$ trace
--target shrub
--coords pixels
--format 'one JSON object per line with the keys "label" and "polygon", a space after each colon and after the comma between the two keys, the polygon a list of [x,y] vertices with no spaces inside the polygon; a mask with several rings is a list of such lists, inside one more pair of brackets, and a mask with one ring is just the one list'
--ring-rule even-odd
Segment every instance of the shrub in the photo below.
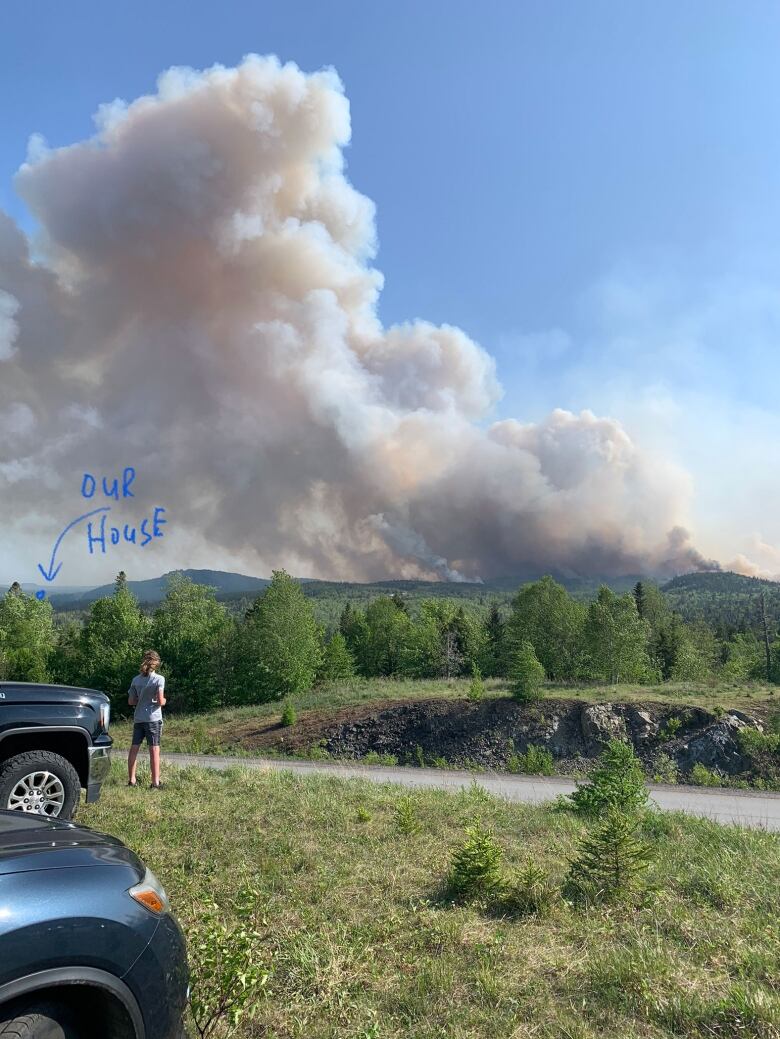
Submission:
{"label": "shrub", "polygon": [[484,829],[478,823],[466,829],[466,840],[454,853],[447,879],[447,888],[452,897],[462,901],[497,896],[503,888],[502,873],[503,854],[492,833]]}
{"label": "shrub", "polygon": [[284,727],[290,727],[296,724],[297,720],[297,714],[293,705],[289,702],[285,704],[281,717],[281,725]]}
{"label": "shrub", "polygon": [[693,785],[711,787],[719,787],[723,785],[721,777],[717,773],[706,768],[701,762],[697,762],[693,767],[690,773],[690,780]]}
{"label": "shrub", "polygon": [[509,669],[510,687],[514,698],[521,702],[533,702],[539,699],[541,695],[541,686],[545,678],[545,672],[544,668],[537,658],[532,644],[527,641],[523,641],[512,655]]}
{"label": "shrub", "polygon": [[679,776],[679,772],[676,764],[670,756],[660,751],[655,757],[653,781],[657,783],[662,783],[672,785],[677,784]]}
{"label": "shrub", "polygon": [[748,755],[771,754],[780,754],[780,733],[772,732],[764,733],[755,729],[745,728],[740,731],[739,740],[741,749]]}
{"label": "shrub", "polygon": [[780,733],[772,731],[764,733],[754,729],[746,728],[740,731],[740,748],[750,759],[754,781],[775,787],[780,780]]}
{"label": "shrub", "polygon": [[583,814],[595,816],[602,815],[613,809],[620,809],[625,812],[636,812],[647,808],[648,798],[642,766],[632,747],[624,741],[612,740],[600,757],[598,766],[590,777],[590,782],[579,787],[571,796],[572,803],[577,811]]}
{"label": "shrub", "polygon": [[472,663],[472,674],[470,684],[468,689],[467,698],[471,701],[477,702],[482,700],[485,694],[485,687],[480,668],[474,663]]}
{"label": "shrub", "polygon": [[379,753],[375,751],[369,751],[362,757],[363,763],[377,765],[394,766],[398,764],[398,759],[395,755]]}
{"label": "shrub", "polygon": [[371,814],[365,806],[360,805],[357,810],[356,814],[356,818],[359,823],[366,823],[370,822],[372,818]]}
{"label": "shrub", "polygon": [[198,932],[188,940],[192,985],[190,1009],[193,1022],[200,1039],[207,1039],[220,1033],[225,1034],[235,1029],[242,1019],[253,1017],[270,975],[270,959],[261,933],[255,928],[256,894],[251,891],[242,891],[232,906],[234,921],[228,922],[214,903],[206,905]]}
{"label": "shrub", "polygon": [[330,760],[331,755],[325,746],[321,743],[311,746],[308,750],[306,755],[309,759],[314,761],[323,760]]}
{"label": "shrub", "polygon": [[508,771],[515,773],[550,776],[554,774],[554,760],[551,752],[546,748],[530,745],[524,753],[510,755],[507,764]]}
{"label": "shrub", "polygon": [[601,902],[635,901],[644,888],[644,875],[653,858],[650,843],[641,839],[639,832],[639,819],[635,814],[612,807],[593,830],[585,835],[580,842],[578,855],[570,868],[569,879],[574,888],[590,900]]}
{"label": "shrub", "polygon": [[529,860],[523,870],[519,872],[509,891],[506,901],[506,908],[520,915],[544,914],[551,909],[558,897],[558,889],[551,881],[547,872],[541,867]]}
{"label": "shrub", "polygon": [[665,741],[673,739],[677,734],[682,726],[682,719],[676,716],[673,716],[668,718],[659,733],[659,738]]}
{"label": "shrub", "polygon": [[424,753],[422,747],[418,744],[415,749],[415,758],[416,762],[419,767],[425,767],[426,763]]}
{"label": "shrub", "polygon": [[409,796],[404,796],[399,801],[396,807],[396,822],[399,832],[405,835],[410,836],[418,832],[421,828],[417,815],[417,809],[416,804],[413,798]]}

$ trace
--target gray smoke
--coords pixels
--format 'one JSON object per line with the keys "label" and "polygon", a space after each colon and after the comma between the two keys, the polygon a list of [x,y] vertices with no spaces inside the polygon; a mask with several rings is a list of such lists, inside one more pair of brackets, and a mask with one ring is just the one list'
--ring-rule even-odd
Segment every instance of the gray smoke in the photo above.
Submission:
{"label": "gray smoke", "polygon": [[[375,247],[374,208],[344,176],[342,150],[350,138],[349,107],[335,72],[303,73],[293,65],[251,55],[236,69],[170,70],[160,78],[156,95],[102,107],[93,139],[51,152],[37,139],[15,185],[41,229],[34,243],[0,213],[0,513],[6,557],[38,559],[74,508],[82,471],[110,473],[135,464],[144,504],[165,504],[171,516],[170,536],[154,550],[170,566],[233,564],[262,574],[279,565],[302,575],[349,579],[400,577],[475,579],[532,570],[590,574],[688,570],[706,565],[681,529],[690,490],[687,478],[670,463],[642,452],[614,420],[556,410],[541,423],[483,423],[502,394],[492,358],[459,329],[418,321],[383,329],[376,312],[383,277],[370,265]],[[129,550],[115,559],[138,568]]]}

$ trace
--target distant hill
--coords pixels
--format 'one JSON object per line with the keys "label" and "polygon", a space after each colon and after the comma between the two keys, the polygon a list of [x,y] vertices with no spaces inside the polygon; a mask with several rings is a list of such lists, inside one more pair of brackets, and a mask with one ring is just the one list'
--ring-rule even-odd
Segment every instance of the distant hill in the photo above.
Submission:
{"label": "distant hill", "polygon": [[723,628],[757,628],[760,623],[760,595],[764,593],[768,619],[775,630],[780,622],[780,583],[773,581],[750,577],[726,571],[685,574],[675,578],[663,585],[662,589],[674,609],[686,620],[703,620]]}
{"label": "distant hill", "polygon": [[[161,602],[165,595],[169,579],[175,573],[180,572],[198,584],[214,587],[221,596],[252,594],[257,595],[270,583],[268,579],[259,578],[222,571],[185,569],[168,573],[158,578],[139,581],[128,581],[128,587],[142,604]],[[94,601],[112,594],[115,587],[112,583],[76,593],[66,594],[51,594],[52,605],[57,609],[64,610],[76,610],[84,608]]]}
{"label": "distant hill", "polygon": [[[483,603],[487,601],[509,601],[520,586],[533,578],[526,576],[502,577],[482,583],[458,582],[438,582],[392,579],[366,583],[325,581],[298,577],[307,596],[320,601],[327,600],[349,601],[364,605],[373,598],[397,593],[411,600],[443,597]],[[270,580],[222,571],[186,569],[180,572],[196,583],[214,587],[219,600],[229,602],[253,599],[267,587]],[[618,593],[629,591],[640,577],[633,575],[611,579],[572,578],[556,574],[556,578],[578,599],[587,600],[593,598],[601,584],[605,583]],[[56,591],[51,594],[52,605],[60,611],[78,611],[86,609],[94,600],[113,594],[113,583],[71,592]],[[164,598],[171,572],[154,579],[128,582],[128,586],[142,605],[153,605]]]}
{"label": "distant hill", "polygon": [[[727,631],[737,628],[757,629],[760,623],[759,596],[763,589],[770,624],[777,630],[780,626],[780,583],[720,571],[685,574],[669,581],[661,587],[672,607],[687,621],[701,620]],[[456,582],[452,583],[394,579],[365,583],[328,581],[298,578],[307,597],[313,600],[318,621],[330,626],[334,625],[346,600],[363,608],[377,596],[399,594],[411,604],[425,598],[448,598],[462,601],[465,607],[482,613],[492,602],[506,608],[519,587],[535,578],[517,575],[504,577],[482,583]],[[181,572],[195,582],[215,588],[217,597],[234,613],[241,614],[269,584],[269,579],[215,570],[186,569]],[[618,578],[592,579],[554,574],[555,579],[565,586],[572,596],[584,602],[592,600],[603,583],[619,594],[632,589],[642,575],[626,575]],[[60,590],[50,596],[55,610],[82,612],[94,601],[113,593],[113,583],[90,589]],[[141,604],[149,609],[163,599],[172,572],[153,579],[128,582],[128,586]]]}

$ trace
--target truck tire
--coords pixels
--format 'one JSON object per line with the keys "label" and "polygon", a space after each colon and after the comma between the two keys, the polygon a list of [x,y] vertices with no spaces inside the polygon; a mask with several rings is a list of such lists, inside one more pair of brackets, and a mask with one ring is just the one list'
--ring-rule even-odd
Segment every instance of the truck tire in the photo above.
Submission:
{"label": "truck tire", "polygon": [[74,1016],[68,1007],[60,1003],[40,1001],[22,1006],[11,1012],[14,1016],[6,1017],[0,1008],[0,1039],[82,1039],[86,1035],[77,1028]]}
{"label": "truck tire", "polygon": [[41,750],[21,753],[5,761],[0,767],[0,808],[40,814],[51,818],[72,819],[80,797],[81,784],[78,774],[72,764],[65,758],[51,751]]}

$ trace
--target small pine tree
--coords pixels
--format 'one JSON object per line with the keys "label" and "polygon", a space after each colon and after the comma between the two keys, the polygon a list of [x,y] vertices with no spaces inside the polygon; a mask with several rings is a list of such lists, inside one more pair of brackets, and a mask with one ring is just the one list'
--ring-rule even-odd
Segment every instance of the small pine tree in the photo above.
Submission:
{"label": "small pine tree", "polygon": [[522,702],[532,702],[538,700],[541,695],[541,686],[545,678],[544,668],[538,660],[532,644],[527,641],[522,641],[512,655],[509,674],[511,690],[515,699]]}
{"label": "small pine tree", "polygon": [[485,687],[481,671],[476,663],[472,663],[472,676],[467,695],[469,700],[477,702],[483,699],[485,692]]}
{"label": "small pine tree", "polygon": [[597,901],[613,902],[635,900],[644,885],[644,875],[652,860],[652,849],[649,843],[641,839],[639,831],[639,819],[635,814],[618,809],[611,809],[593,831],[585,835],[580,843],[578,856],[570,867],[569,879],[580,892]]}
{"label": "small pine tree", "polygon": [[296,724],[297,718],[297,713],[294,707],[291,703],[286,703],[281,716],[281,725],[284,727],[290,727]]}
{"label": "small pine tree", "polygon": [[454,853],[447,879],[447,888],[451,895],[458,900],[466,900],[493,896],[499,894],[503,885],[502,874],[503,852],[490,831],[483,829],[479,823],[466,829],[466,840]]}
{"label": "small pine tree", "polygon": [[543,914],[550,910],[560,896],[558,887],[551,880],[546,870],[529,859],[524,867],[514,879],[506,903],[507,910],[520,915]]}
{"label": "small pine tree", "polygon": [[600,757],[598,766],[592,774],[588,783],[579,787],[570,797],[577,812],[593,816],[601,816],[614,809],[635,813],[647,808],[648,796],[642,766],[631,745],[621,740],[611,740]]}

